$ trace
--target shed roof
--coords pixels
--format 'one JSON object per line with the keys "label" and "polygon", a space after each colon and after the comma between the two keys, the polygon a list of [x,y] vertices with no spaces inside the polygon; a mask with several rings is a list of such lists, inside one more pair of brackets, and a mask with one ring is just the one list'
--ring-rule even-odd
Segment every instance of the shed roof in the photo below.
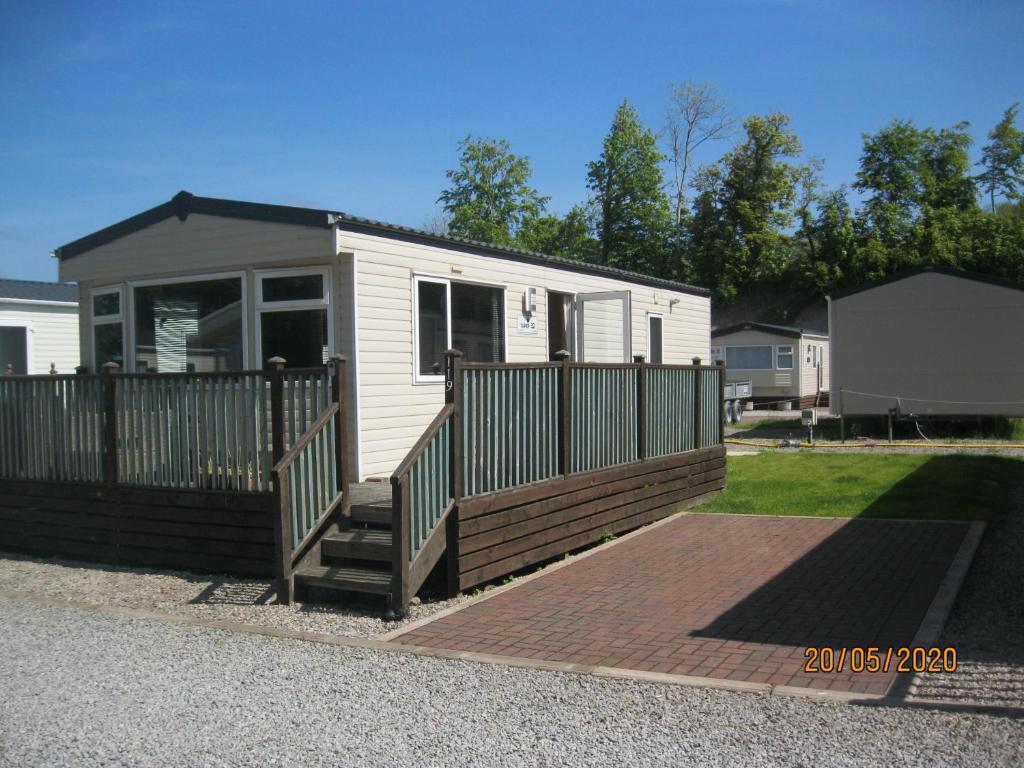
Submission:
{"label": "shed roof", "polygon": [[932,265],[913,268],[900,272],[878,280],[872,281],[831,294],[830,299],[837,300],[883,286],[887,284],[900,281],[923,274],[938,274],[1018,290],[1024,290],[1024,285],[1010,280],[990,275],[960,270],[948,266]]}
{"label": "shed roof", "polygon": [[174,216],[183,222],[192,213],[215,216],[324,228],[339,226],[346,230],[470,251],[481,255],[541,264],[568,270],[606,276],[626,281],[702,296],[711,296],[708,289],[662,278],[631,272],[608,266],[577,261],[512,247],[431,233],[426,231],[329,210],[258,203],[196,196],[182,190],[169,201],[59,247],[53,252],[61,261],[66,260]]}
{"label": "shed roof", "polygon": [[808,335],[828,338],[827,332],[800,328],[756,322],[745,322],[722,328],[712,329],[711,338],[749,330],[755,330],[776,335],[797,338]]}
{"label": "shed roof", "polygon": [[78,300],[77,286],[73,284],[11,279],[0,279],[0,301],[7,299],[22,301],[57,303],[72,303],[77,304]]}

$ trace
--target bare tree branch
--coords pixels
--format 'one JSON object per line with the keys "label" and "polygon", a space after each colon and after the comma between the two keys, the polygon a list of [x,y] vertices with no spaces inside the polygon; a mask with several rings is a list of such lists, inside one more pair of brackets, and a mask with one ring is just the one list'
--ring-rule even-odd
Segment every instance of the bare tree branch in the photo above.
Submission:
{"label": "bare tree branch", "polygon": [[695,151],[706,142],[728,138],[736,129],[736,121],[729,113],[715,86],[707,83],[687,82],[669,85],[670,92],[666,126],[664,134],[668,157],[673,167],[674,222],[677,226],[681,222],[685,205],[685,193],[688,175]]}

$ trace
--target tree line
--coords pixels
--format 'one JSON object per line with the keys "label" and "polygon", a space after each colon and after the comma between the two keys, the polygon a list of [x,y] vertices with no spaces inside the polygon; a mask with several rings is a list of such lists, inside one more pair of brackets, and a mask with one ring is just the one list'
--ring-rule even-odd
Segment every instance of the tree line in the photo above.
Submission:
{"label": "tree line", "polygon": [[[560,217],[547,211],[550,200],[531,186],[529,158],[514,153],[506,140],[468,137],[459,142],[459,166],[447,171],[448,185],[439,198],[444,214],[427,226],[435,232],[522,248],[707,286],[725,304],[770,284],[794,286],[810,298],[919,265],[946,265],[1024,282],[1024,132],[1017,126],[1018,104],[1010,106],[988,134],[977,161],[971,159],[973,140],[968,122],[937,129],[896,118],[875,133],[864,133],[859,168],[851,183],[830,190],[822,184],[823,159],[806,157],[788,116],[780,112],[734,119],[712,85],[684,83],[671,86],[664,124],[658,132],[644,124],[635,108],[625,100],[617,109],[599,157],[586,166],[589,197]],[[733,142],[716,161],[696,166],[695,157],[704,144]],[[851,203],[851,190],[861,194],[859,204]]]}

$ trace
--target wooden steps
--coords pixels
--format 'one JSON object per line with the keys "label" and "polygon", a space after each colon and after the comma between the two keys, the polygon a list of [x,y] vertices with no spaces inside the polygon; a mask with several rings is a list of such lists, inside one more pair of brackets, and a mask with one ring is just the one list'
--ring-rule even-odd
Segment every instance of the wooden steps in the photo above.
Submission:
{"label": "wooden steps", "polygon": [[295,573],[296,583],[300,585],[357,592],[379,594],[389,594],[391,587],[391,575],[389,571],[382,571],[366,568],[357,568],[328,565],[305,566]]}
{"label": "wooden steps", "polygon": [[342,559],[347,558],[352,559],[390,562],[392,555],[392,535],[390,530],[354,529],[324,536],[322,540],[322,553],[325,560]]}
{"label": "wooden steps", "polygon": [[391,562],[393,557],[391,524],[392,520],[391,489],[390,484],[376,483],[362,483],[352,486],[351,518],[340,530],[335,528],[323,536],[319,543],[319,563],[302,565],[295,573],[296,585],[343,591],[389,595],[392,589]]}

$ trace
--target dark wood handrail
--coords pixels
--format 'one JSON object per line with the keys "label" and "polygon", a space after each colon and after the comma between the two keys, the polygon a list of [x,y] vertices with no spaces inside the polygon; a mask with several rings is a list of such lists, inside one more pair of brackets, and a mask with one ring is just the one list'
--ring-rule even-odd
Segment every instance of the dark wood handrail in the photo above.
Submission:
{"label": "dark wood handrail", "polygon": [[339,404],[335,402],[329,404],[321,414],[284,454],[280,460],[273,466],[272,471],[279,474],[285,471],[302,451],[332,419],[340,410]]}
{"label": "dark wood handrail", "polygon": [[453,404],[446,404],[437,415],[392,474],[392,479],[397,479],[406,474],[450,416],[456,408]]}

